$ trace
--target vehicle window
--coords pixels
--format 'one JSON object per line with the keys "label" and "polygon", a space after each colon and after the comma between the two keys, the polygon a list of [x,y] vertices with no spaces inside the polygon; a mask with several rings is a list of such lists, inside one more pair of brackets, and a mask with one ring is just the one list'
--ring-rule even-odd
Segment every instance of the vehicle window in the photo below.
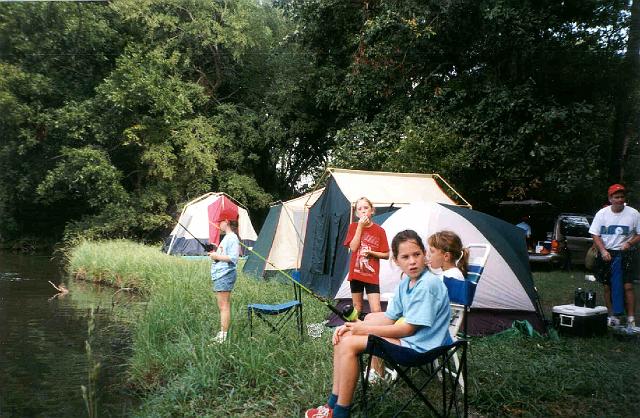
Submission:
{"label": "vehicle window", "polygon": [[561,223],[561,227],[563,235],[567,236],[580,237],[588,237],[592,236],[589,233],[590,222],[588,218],[583,216],[568,216],[562,218]]}

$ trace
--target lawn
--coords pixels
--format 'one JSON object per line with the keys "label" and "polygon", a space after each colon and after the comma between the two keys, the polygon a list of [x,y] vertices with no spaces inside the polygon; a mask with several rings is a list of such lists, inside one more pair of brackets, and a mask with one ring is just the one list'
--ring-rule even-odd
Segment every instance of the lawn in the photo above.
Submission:
{"label": "lawn", "polygon": [[[233,323],[228,343],[217,345],[211,340],[217,331],[218,313],[210,286],[208,261],[186,261],[160,253],[157,249],[124,241],[80,244],[69,255],[69,270],[74,276],[109,283],[118,287],[135,287],[149,298],[146,309],[132,314],[133,354],[129,362],[130,383],[143,399],[138,416],[169,416],[300,417],[306,408],[324,403],[330,387],[331,375],[330,329],[319,338],[305,337],[302,343],[295,333],[293,322],[283,337],[275,335],[263,326],[256,325],[253,338],[249,336],[246,306],[250,302],[271,303],[291,298],[292,285],[276,281],[259,281],[241,274],[233,294]],[[609,335],[591,338],[541,338],[510,333],[493,336],[473,338],[470,345],[469,392],[471,408],[475,416],[635,416],[635,406],[640,400],[635,385],[640,364],[640,345],[638,341],[621,341]],[[602,290],[593,283],[584,281],[584,273],[540,272],[533,274],[546,314],[550,318],[552,305],[571,303],[576,286],[596,290],[601,303]],[[304,294],[304,324],[322,322],[327,314],[326,306]],[[414,410],[405,416],[424,416],[424,410]],[[386,416],[393,405],[388,405],[378,416]]]}

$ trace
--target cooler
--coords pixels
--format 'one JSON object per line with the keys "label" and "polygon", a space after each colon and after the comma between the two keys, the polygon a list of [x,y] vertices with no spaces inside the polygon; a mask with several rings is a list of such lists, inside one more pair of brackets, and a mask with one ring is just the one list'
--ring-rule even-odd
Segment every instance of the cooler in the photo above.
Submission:
{"label": "cooler", "polygon": [[586,336],[606,334],[607,328],[607,308],[603,306],[596,306],[595,308],[581,307],[571,304],[569,305],[561,305],[552,307],[553,322],[554,326],[561,334],[579,336]]}

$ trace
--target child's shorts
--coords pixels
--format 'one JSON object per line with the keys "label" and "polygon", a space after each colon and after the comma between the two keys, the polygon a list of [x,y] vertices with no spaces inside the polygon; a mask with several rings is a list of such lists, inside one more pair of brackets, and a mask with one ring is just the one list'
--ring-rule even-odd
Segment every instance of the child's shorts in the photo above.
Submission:
{"label": "child's shorts", "polygon": [[374,284],[362,282],[357,280],[352,280],[348,283],[350,283],[351,293],[362,293],[366,289],[367,294],[380,293],[380,288],[378,284]]}
{"label": "child's shorts", "polygon": [[222,276],[215,279],[213,279],[213,290],[217,292],[229,292],[233,290],[237,277],[236,270],[233,270],[226,273]]}

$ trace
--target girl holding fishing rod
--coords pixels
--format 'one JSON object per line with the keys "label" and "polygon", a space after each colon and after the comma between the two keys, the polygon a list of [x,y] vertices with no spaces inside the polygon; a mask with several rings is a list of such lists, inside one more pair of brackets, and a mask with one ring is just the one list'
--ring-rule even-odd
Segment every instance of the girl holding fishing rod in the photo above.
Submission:
{"label": "girl holding fishing rod", "polygon": [[351,251],[348,279],[351,289],[353,306],[357,312],[363,312],[363,293],[366,289],[370,312],[381,312],[379,279],[380,259],[389,259],[389,249],[387,237],[384,229],[372,221],[375,210],[373,205],[367,197],[361,197],[356,202],[356,215],[359,220],[350,224],[344,243]]}
{"label": "girl holding fishing rod", "polygon": [[237,234],[238,224],[236,220],[224,220],[219,223],[218,228],[225,234],[216,251],[209,252],[209,256],[213,261],[211,268],[211,275],[213,283],[213,289],[216,293],[217,302],[220,313],[220,324],[221,328],[214,340],[216,343],[223,343],[226,339],[231,320],[231,303],[230,296],[236,281],[237,275],[237,264],[240,252],[240,242]]}
{"label": "girl holding fishing rod", "polygon": [[[425,246],[416,232],[412,230],[406,230],[398,233],[393,239],[391,244],[394,261],[406,276],[399,284],[392,302],[385,313],[369,314],[364,321],[347,322],[336,330],[333,337],[334,352],[333,359],[333,383],[332,390],[326,405],[306,411],[305,418],[338,418],[349,417],[353,397],[358,378],[358,355],[365,350],[369,334],[375,334],[394,344],[422,352],[453,342],[449,333],[450,311],[447,289],[441,278],[427,268]],[[403,317],[405,321],[397,321]]]}

